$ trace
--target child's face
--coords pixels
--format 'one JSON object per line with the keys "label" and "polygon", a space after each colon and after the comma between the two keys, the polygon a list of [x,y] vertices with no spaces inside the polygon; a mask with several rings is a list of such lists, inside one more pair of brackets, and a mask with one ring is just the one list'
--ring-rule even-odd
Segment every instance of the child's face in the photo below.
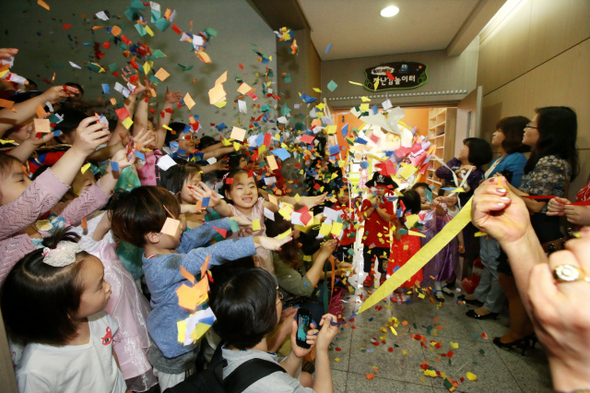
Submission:
{"label": "child's face", "polygon": [[425,190],[424,187],[419,187],[414,190],[420,195],[421,200],[421,204],[423,204],[427,203],[426,198]]}
{"label": "child's face", "polygon": [[456,206],[457,204],[457,193],[451,196],[450,195],[452,192],[449,190],[445,190],[444,196],[444,200],[448,207],[449,206]]}
{"label": "child's face", "polygon": [[189,179],[185,179],[181,192],[181,197],[182,203],[191,204],[195,204],[196,201],[188,187],[197,187],[201,181],[201,173],[196,173]]}
{"label": "child's face", "polygon": [[77,174],[72,183],[72,190],[75,195],[78,196],[85,190],[95,184],[97,183],[93,174],[89,169],[83,175],[80,170]]}
{"label": "child's face", "polygon": [[12,202],[18,198],[32,182],[28,177],[20,163],[14,162],[9,170],[6,171],[0,180],[0,205],[3,206]]}
{"label": "child's face", "polygon": [[338,194],[337,198],[339,203],[342,205],[348,205],[350,196],[348,188],[341,188],[341,189]]}
{"label": "child's face", "polygon": [[158,247],[162,249],[170,249],[168,250],[174,249],[179,245],[182,235],[186,229],[186,219],[184,215],[181,215],[180,218],[175,218],[180,221],[180,224],[175,235],[174,236],[164,233],[160,233],[160,239],[159,237]]}
{"label": "child's face", "polygon": [[226,197],[232,201],[235,206],[248,209],[254,206],[258,198],[257,188],[254,177],[248,177],[248,173],[240,173],[233,177],[233,183],[229,192],[226,192]]}
{"label": "child's face", "polygon": [[187,133],[189,134],[183,134],[183,138],[189,138],[191,139],[179,139],[178,142],[179,149],[184,150],[187,154],[191,154],[195,149],[196,148],[195,135],[191,133]]}
{"label": "child's face", "polygon": [[79,272],[79,276],[83,290],[80,300],[80,305],[76,317],[78,319],[85,318],[95,314],[105,309],[111,295],[111,285],[104,280],[104,268],[102,262],[97,258],[93,256],[89,256],[84,259],[84,264]]}
{"label": "child's face", "polygon": [[384,196],[386,191],[386,187],[381,186],[377,186],[374,192],[376,196],[380,198]]}
{"label": "child's face", "polygon": [[461,161],[464,162],[468,162],[469,152],[469,147],[466,145],[464,145],[457,158]]}
{"label": "child's face", "polygon": [[153,138],[155,139],[144,146],[145,147],[151,149],[156,149],[158,145],[158,135],[152,122],[148,120],[147,125],[148,136],[149,138]]}

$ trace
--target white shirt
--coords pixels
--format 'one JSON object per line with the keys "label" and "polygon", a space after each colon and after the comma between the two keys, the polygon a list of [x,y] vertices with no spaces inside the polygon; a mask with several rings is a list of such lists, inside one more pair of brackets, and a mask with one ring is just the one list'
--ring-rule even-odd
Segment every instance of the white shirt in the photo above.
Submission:
{"label": "white shirt", "polygon": [[19,393],[78,393],[83,392],[110,393],[124,393],[127,388],[122,374],[117,365],[113,355],[112,338],[118,329],[116,320],[103,311],[88,318],[90,331],[89,343],[81,345],[75,345],[57,346],[33,343],[26,346],[21,360],[16,371]]}

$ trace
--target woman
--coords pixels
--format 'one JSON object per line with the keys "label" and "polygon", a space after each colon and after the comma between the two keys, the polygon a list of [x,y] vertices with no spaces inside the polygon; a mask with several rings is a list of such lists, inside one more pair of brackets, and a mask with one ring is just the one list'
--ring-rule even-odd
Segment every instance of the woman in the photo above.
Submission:
{"label": "woman", "polygon": [[[282,307],[275,281],[271,274],[262,269],[256,268],[245,271],[222,284],[211,302],[211,307],[217,319],[213,327],[225,343],[221,353],[228,364],[223,368],[223,378],[227,379],[235,369],[251,359],[261,359],[281,365],[286,372],[275,372],[258,380],[243,391],[243,393],[264,392],[311,392],[328,393],[333,392],[333,387],[328,350],[330,344],[339,330],[335,317],[329,314],[324,315],[319,322],[319,333],[312,324],[306,338],[310,349],[304,349],[296,344],[297,323],[292,321],[291,343],[292,347],[291,353],[286,358],[280,359],[273,353],[268,352],[267,336],[275,327],[279,321]],[[315,377],[311,388],[304,388],[294,376],[300,368],[302,358],[310,353],[314,343],[316,348]]]}
{"label": "woman", "polygon": [[[483,178],[489,178],[499,173],[507,177],[514,187],[519,187],[525,164],[528,159],[521,153],[530,151],[530,146],[522,144],[525,126],[531,121],[523,116],[515,116],[501,119],[496,126],[496,130],[493,134],[491,145],[500,149],[500,154],[492,163]],[[504,290],[498,281],[498,260],[501,250],[497,241],[490,237],[480,237],[480,256],[484,269],[478,286],[473,294],[462,299],[470,304],[477,304],[482,306],[475,310],[469,310],[466,315],[476,319],[482,319],[495,318],[502,309],[505,302]]]}
{"label": "woman", "polygon": [[[536,114],[532,121],[525,128],[523,143],[533,148],[531,154],[524,168],[524,172],[519,189],[508,183],[507,184],[511,191],[519,197],[554,195],[563,198],[567,197],[567,191],[570,182],[579,172],[578,156],[576,151],[577,127],[577,118],[574,111],[567,107],[544,107],[535,110]],[[525,351],[528,347],[533,336],[533,326],[525,310],[509,265],[504,256],[498,268],[500,283],[504,289],[509,303],[510,331],[503,336],[494,338],[493,343],[499,347],[510,348],[518,347]],[[522,198],[530,214],[533,228],[546,253],[550,253],[562,248],[564,236],[561,231],[559,217],[547,215],[548,207],[547,200],[527,198]]]}
{"label": "woman", "polygon": [[480,229],[496,239],[508,255],[519,292],[523,299],[526,309],[532,320],[537,334],[545,349],[549,363],[554,390],[558,392],[588,391],[590,384],[590,310],[586,305],[590,295],[589,275],[590,271],[590,228],[583,228],[580,233],[581,238],[568,241],[565,250],[553,253],[548,259],[530,222],[530,215],[523,200],[507,189],[506,178],[500,178],[500,184],[494,179],[488,180],[477,189],[473,200],[472,221]]}
{"label": "woman", "polygon": [[[324,276],[324,265],[337,246],[337,240],[329,240],[319,247],[319,243],[310,249],[306,243],[305,253],[300,246],[299,230],[294,230],[292,241],[282,246],[281,250],[277,252],[272,252],[273,263],[276,277],[279,285],[279,290],[283,296],[283,303],[287,306],[297,305],[312,312],[312,319],[316,321],[324,314],[325,306],[322,301],[323,296],[317,296],[316,286]],[[267,235],[273,237],[277,236],[291,228],[291,224],[283,219],[280,214],[276,213],[274,221],[267,220]],[[314,254],[313,262],[310,267],[305,267],[304,257],[304,256]]]}

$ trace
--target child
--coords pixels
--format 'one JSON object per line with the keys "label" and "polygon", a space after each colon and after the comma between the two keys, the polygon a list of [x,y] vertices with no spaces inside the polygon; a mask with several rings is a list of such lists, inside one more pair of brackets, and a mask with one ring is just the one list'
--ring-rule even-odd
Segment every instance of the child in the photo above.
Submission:
{"label": "child", "polygon": [[352,263],[354,243],[356,239],[356,232],[355,228],[356,218],[355,210],[356,206],[351,205],[348,186],[345,182],[337,192],[337,202],[333,204],[330,208],[338,211],[342,211],[342,219],[345,225],[345,227],[337,249],[334,255],[340,261],[350,263]]}
{"label": "child", "polygon": [[275,250],[292,238],[288,236],[281,240],[257,236],[230,241],[224,241],[205,248],[196,248],[209,242],[219,230],[231,231],[230,219],[217,220],[184,233],[185,225],[181,220],[173,232],[161,232],[168,219],[177,220],[180,214],[180,205],[174,196],[162,187],[143,186],[126,193],[121,193],[113,203],[111,212],[112,230],[121,239],[138,247],[144,247],[143,266],[147,285],[151,295],[151,304],[153,309],[148,318],[148,330],[157,347],[151,347],[148,356],[154,368],[154,373],[159,379],[160,387],[162,391],[184,380],[185,372],[193,370],[200,343],[184,346],[178,340],[177,322],[187,318],[190,313],[179,306],[176,291],[184,284],[192,286],[191,282],[182,275],[181,266],[192,274],[197,275],[206,259],[210,255],[209,267],[221,264],[226,260],[232,260],[256,254],[255,246]]}
{"label": "child", "polygon": [[[292,322],[291,342],[292,350],[285,359],[278,358],[274,353],[267,352],[269,348],[268,337],[280,320],[282,307],[279,293],[276,289],[276,282],[272,275],[261,269],[250,269],[222,284],[220,289],[215,291],[218,295],[212,298],[211,306],[217,318],[214,328],[226,343],[222,350],[223,359],[228,363],[223,369],[223,378],[227,378],[240,365],[252,359],[262,359],[282,366],[285,372],[275,372],[259,379],[244,390],[243,393],[266,392],[333,392],[332,380],[328,350],[330,344],[339,331],[335,316],[328,314],[324,315],[319,323],[320,328],[319,333],[312,324],[305,338],[310,348],[304,349],[296,344],[297,322]],[[313,390],[301,386],[301,382],[294,377],[299,370],[303,357],[310,353],[314,344],[316,349],[315,372],[315,379],[312,383]]]}
{"label": "child", "polygon": [[[223,217],[236,216],[245,218],[253,223],[250,228],[243,228],[237,233],[232,234],[232,238],[248,236],[263,236],[266,232],[266,227],[264,223],[264,209],[266,208],[274,212],[278,211],[278,207],[258,195],[258,191],[254,177],[250,177],[245,170],[238,169],[230,172],[225,180],[221,190],[228,202],[221,200],[215,192],[210,202],[210,206]],[[274,270],[269,251],[259,247],[256,251],[261,263],[262,268],[274,274]],[[257,219],[257,224],[253,222]]]}
{"label": "child", "polygon": [[390,177],[376,172],[371,180],[365,184],[371,188],[372,194],[369,199],[364,199],[361,209],[361,217],[365,222],[364,227],[363,242],[364,272],[368,274],[362,285],[366,288],[372,287],[374,283],[374,271],[372,268],[373,261],[376,261],[377,269],[381,274],[380,279],[380,285],[386,280],[386,268],[389,260],[391,243],[390,240],[390,223],[394,218],[394,211],[393,202],[389,201],[383,199],[386,193],[395,189],[397,185]]}
{"label": "child", "polygon": [[[391,250],[391,262],[388,266],[387,273],[389,276],[393,274],[397,268],[401,268],[408,261],[420,250],[420,237],[410,234],[411,229],[406,226],[405,214],[418,214],[420,211],[421,202],[419,194],[415,191],[411,190],[405,190],[399,198],[398,203],[398,215],[393,217],[392,223],[395,225],[394,237]],[[423,277],[421,268],[420,270],[400,286],[403,288],[410,288],[421,282]],[[398,298],[394,295],[391,300],[396,302],[400,300],[404,302],[410,297],[402,293],[400,289]]]}
{"label": "child", "polygon": [[[107,142],[109,131],[104,129],[104,125],[96,122],[96,117],[90,117],[81,122],[77,130],[78,138],[74,144],[55,165],[41,175],[32,183],[19,160],[7,155],[0,155],[0,220],[3,224],[0,228],[0,249],[3,256],[0,265],[0,286],[13,265],[26,254],[36,249],[25,230],[37,221],[40,216],[51,210],[63,217],[72,224],[78,225],[80,220],[106,204],[116,182],[110,169],[96,185],[88,188],[75,202],[67,205],[56,206],[68,189],[68,185],[73,181],[87,157],[101,144]],[[126,159],[118,163],[123,167],[129,165]]]}
{"label": "child", "polygon": [[118,331],[117,322],[104,311],[111,294],[111,287],[104,279],[103,265],[99,259],[83,251],[80,245],[76,243],[78,237],[61,230],[54,236],[44,240],[44,248],[29,253],[16,264],[7,277],[2,290],[0,302],[5,323],[11,337],[22,339],[28,344],[16,372],[18,386],[21,393],[53,392],[76,393],[90,390],[100,392],[125,392],[127,388],[113,352],[112,338]]}
{"label": "child", "polygon": [[[454,277],[460,277],[460,269],[459,252],[462,247],[462,237],[461,234],[449,242],[424,268],[423,272],[426,281],[434,280],[435,295],[438,301],[443,302],[445,299],[443,293],[453,295],[449,290],[443,292],[443,287],[446,286],[447,281]],[[439,232],[460,210],[457,206],[457,194],[441,188],[439,191],[439,197],[435,199],[435,213],[431,220],[426,221],[422,230],[426,237],[423,241],[427,242]]]}
{"label": "child", "polygon": [[[442,166],[437,169],[435,173],[437,177],[447,182],[454,182],[454,178],[457,178],[457,187],[463,186],[464,192],[459,193],[460,208],[464,206],[472,196],[475,190],[483,178],[485,173],[481,167],[491,161],[493,157],[492,149],[490,143],[483,139],[479,138],[467,138],[463,141],[464,145],[459,155],[448,162],[446,167]],[[467,276],[467,272],[471,269],[473,262],[479,255],[479,240],[474,237],[476,230],[474,224],[470,223],[462,231],[464,240],[465,252],[462,276]]]}

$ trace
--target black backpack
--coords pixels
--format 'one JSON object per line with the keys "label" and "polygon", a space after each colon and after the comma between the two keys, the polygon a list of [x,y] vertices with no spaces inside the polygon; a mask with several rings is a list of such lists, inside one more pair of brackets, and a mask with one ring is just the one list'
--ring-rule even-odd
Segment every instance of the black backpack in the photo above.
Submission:
{"label": "black backpack", "polygon": [[258,380],[276,372],[286,372],[279,364],[265,360],[257,358],[246,361],[234,370],[227,378],[223,379],[223,368],[227,363],[222,356],[221,349],[223,345],[221,342],[218,346],[207,369],[199,371],[192,375],[176,386],[166,389],[163,393],[240,393]]}

